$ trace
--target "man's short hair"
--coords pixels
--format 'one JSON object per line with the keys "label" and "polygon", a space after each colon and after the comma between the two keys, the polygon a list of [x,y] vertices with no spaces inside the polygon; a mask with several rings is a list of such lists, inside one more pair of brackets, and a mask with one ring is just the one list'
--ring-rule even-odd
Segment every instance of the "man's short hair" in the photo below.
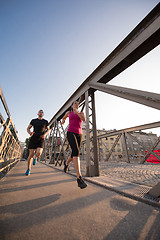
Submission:
{"label": "man's short hair", "polygon": [[43,113],[43,110],[39,110],[38,112],[42,111]]}

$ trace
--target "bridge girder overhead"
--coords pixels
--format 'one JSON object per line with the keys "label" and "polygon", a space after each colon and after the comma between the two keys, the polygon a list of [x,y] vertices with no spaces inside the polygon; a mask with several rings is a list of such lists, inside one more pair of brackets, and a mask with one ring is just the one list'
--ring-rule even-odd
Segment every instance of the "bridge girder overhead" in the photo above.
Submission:
{"label": "bridge girder overhead", "polygon": [[[160,94],[148,92],[132,89],[112,86],[107,83],[134,63],[152,50],[160,44],[160,2],[134,29],[111,53],[90,75],[79,87],[52,118],[49,123],[50,128],[52,128],[55,122],[61,120],[66,111],[68,111],[73,102],[80,99],[80,103],[86,101],[85,95],[87,91],[89,97],[91,97],[93,93],[98,90],[123,98],[157,109],[160,109]],[[92,139],[95,144],[98,139]],[[94,123],[94,132],[96,128]],[[88,157],[90,154],[88,150]],[[87,139],[90,139],[89,135]],[[93,147],[96,153],[94,146]],[[95,112],[93,115],[95,116]],[[86,111],[87,114],[87,108]]]}
{"label": "bridge girder overhead", "polygon": [[69,109],[72,103],[80,98],[83,100],[85,99],[85,93],[90,87],[89,85],[97,82],[102,83],[107,83],[120,73],[130,66],[142,57],[148,53],[160,44],[160,3],[158,3],[156,7],[144,18],[126,38],[118,45],[115,49],[91,74],[80,86],[72,95],[52,118],[49,123],[50,128],[55,120],[60,120],[63,116],[65,112]]}

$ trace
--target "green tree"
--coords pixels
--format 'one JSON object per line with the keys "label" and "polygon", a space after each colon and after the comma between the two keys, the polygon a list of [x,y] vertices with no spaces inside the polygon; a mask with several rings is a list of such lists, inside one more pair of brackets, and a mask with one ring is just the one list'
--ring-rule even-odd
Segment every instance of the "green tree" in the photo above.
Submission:
{"label": "green tree", "polygon": [[25,147],[28,148],[30,138],[26,138],[25,143]]}
{"label": "green tree", "polygon": [[30,138],[26,138],[25,143],[25,147],[23,155],[24,158],[27,159],[29,155],[29,151],[28,147]]}

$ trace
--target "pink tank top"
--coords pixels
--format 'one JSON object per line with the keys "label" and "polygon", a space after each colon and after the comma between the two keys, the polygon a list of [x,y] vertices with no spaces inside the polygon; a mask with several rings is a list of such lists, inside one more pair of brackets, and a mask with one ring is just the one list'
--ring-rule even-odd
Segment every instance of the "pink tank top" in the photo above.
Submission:
{"label": "pink tank top", "polygon": [[82,121],[78,115],[71,111],[70,110],[69,117],[69,125],[68,132],[74,132],[72,133],[82,134],[81,121],[82,123]]}

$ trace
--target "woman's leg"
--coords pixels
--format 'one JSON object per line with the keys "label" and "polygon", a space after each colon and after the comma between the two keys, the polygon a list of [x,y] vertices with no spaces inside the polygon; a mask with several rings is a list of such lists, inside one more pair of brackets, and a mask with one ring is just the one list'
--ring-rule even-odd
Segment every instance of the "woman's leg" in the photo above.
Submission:
{"label": "woman's leg", "polygon": [[70,155],[66,162],[66,163],[68,166],[70,162],[74,160],[73,159],[71,156],[72,155]]}
{"label": "woman's leg", "polygon": [[71,155],[70,155],[68,159],[67,158],[67,162],[65,159],[64,164],[64,172],[67,173],[65,172],[69,171],[69,164],[73,159]]}
{"label": "woman's leg", "polygon": [[[72,150],[72,154],[71,155],[67,161],[66,165],[67,164],[68,165],[71,160],[72,162],[72,158],[73,160],[74,166],[76,173],[78,179],[81,175],[80,166],[79,155],[79,151],[81,140],[81,135],[68,132],[68,136],[67,134],[68,140]],[[71,157],[73,154],[73,158]]]}
{"label": "woman's leg", "polygon": [[77,148],[77,157],[73,157],[74,161],[73,159],[75,169],[76,171],[77,177],[78,179],[81,175],[80,164],[79,153],[82,139],[82,135],[76,134],[75,137]]}
{"label": "woman's leg", "polygon": [[82,135],[72,133],[68,132],[67,137],[68,137],[68,141],[71,147],[72,151],[73,160],[74,166],[76,172],[77,178],[78,187],[80,187],[82,189],[87,187],[87,185],[81,176],[80,166],[79,153],[80,146],[82,137]]}
{"label": "woman's leg", "polygon": [[73,157],[73,161],[75,170],[76,172],[77,178],[79,178],[81,176],[80,165],[79,157]]}

